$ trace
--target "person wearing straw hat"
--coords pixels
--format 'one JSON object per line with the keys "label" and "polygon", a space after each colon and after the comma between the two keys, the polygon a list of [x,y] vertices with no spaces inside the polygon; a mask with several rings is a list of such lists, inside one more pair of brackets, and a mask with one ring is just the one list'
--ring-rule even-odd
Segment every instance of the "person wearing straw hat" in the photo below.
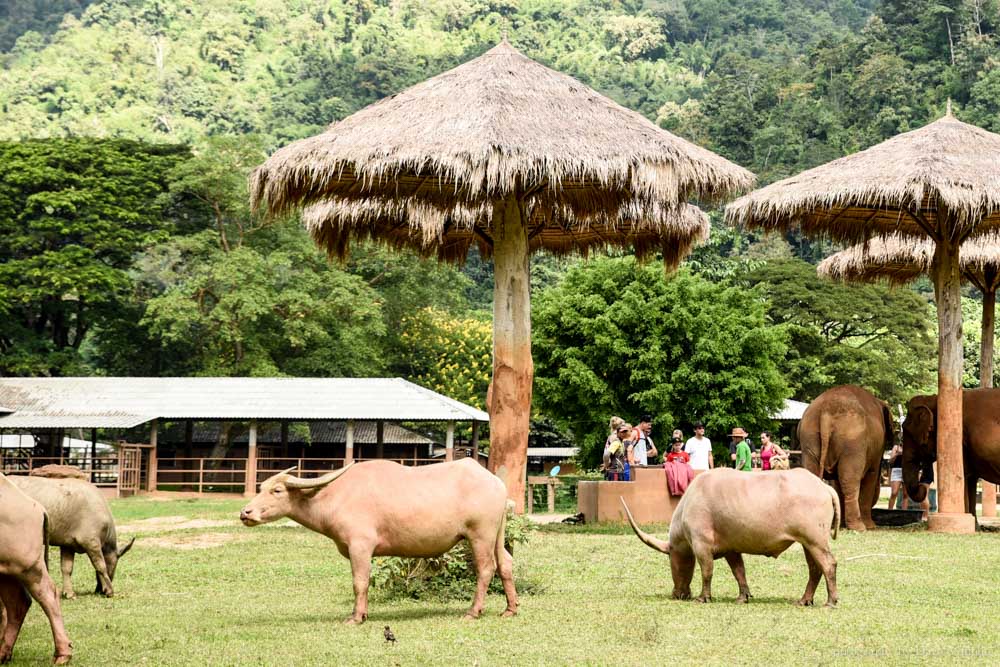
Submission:
{"label": "person wearing straw hat", "polygon": [[751,471],[751,451],[746,440],[748,434],[742,427],[735,427],[729,436],[734,440],[735,452],[735,469],[742,471]]}

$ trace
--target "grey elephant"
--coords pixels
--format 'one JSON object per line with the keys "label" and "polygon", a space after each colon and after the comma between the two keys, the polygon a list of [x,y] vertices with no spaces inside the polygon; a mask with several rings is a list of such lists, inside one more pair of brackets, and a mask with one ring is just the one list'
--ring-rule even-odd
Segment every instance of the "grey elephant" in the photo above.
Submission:
{"label": "grey elephant", "polygon": [[878,498],[880,465],[883,452],[894,443],[894,424],[888,405],[863,388],[852,385],[843,385],[826,390],[810,404],[798,425],[798,438],[802,454],[802,466],[819,477],[832,481],[841,499],[843,521],[848,529],[863,531],[875,527],[870,513]]}
{"label": "grey elephant", "polygon": [[[993,483],[1000,483],[1000,388],[963,389],[963,459],[965,487],[965,511],[975,515],[977,484],[980,478]],[[930,470],[937,457],[937,395],[914,396],[907,404],[907,416],[903,423],[903,476],[907,494],[919,503],[925,499],[926,487],[919,482]]]}

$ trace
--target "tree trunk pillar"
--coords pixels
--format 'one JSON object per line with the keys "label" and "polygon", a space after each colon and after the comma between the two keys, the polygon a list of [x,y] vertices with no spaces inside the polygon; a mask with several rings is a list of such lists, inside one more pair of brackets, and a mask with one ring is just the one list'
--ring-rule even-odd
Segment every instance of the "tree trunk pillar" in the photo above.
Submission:
{"label": "tree trunk pillar", "polygon": [[[993,388],[994,359],[996,291],[991,284],[983,295],[983,307],[981,345],[980,386],[984,388]],[[996,503],[997,485],[983,480],[982,485],[982,517],[996,518]]]}
{"label": "tree trunk pillar", "polygon": [[345,450],[345,454],[344,467],[354,462],[354,420],[349,419],[346,423]]}
{"label": "tree trunk pillar", "polygon": [[150,438],[150,445],[147,469],[146,492],[152,492],[157,489],[158,464],[158,420],[154,419],[151,423]]}
{"label": "tree trunk pillar", "polygon": [[493,374],[487,399],[487,407],[491,419],[488,469],[505,480],[509,499],[513,500],[518,513],[524,512],[526,459],[532,392],[533,366],[531,349],[529,249],[527,222],[517,198],[510,196],[494,203],[493,214],[494,301],[493,324]]}
{"label": "tree trunk pillar", "polygon": [[244,488],[244,497],[254,497],[257,492],[257,431],[257,420],[251,420],[249,424],[248,441],[248,458],[247,458]]}
{"label": "tree trunk pillar", "polygon": [[454,445],[455,423],[454,421],[449,421],[447,427],[445,449],[445,461],[454,461]]}
{"label": "tree trunk pillar", "polygon": [[949,224],[943,224],[940,236],[936,241],[933,267],[939,330],[937,446],[937,468],[938,512],[929,516],[928,529],[934,532],[969,533],[975,532],[975,517],[966,512],[962,442],[963,429],[962,382],[963,360],[960,290],[959,243],[949,236]]}
{"label": "tree trunk pillar", "polygon": [[479,436],[480,422],[476,421],[472,421],[472,433],[471,437],[472,453],[473,458],[478,464],[479,460]]}

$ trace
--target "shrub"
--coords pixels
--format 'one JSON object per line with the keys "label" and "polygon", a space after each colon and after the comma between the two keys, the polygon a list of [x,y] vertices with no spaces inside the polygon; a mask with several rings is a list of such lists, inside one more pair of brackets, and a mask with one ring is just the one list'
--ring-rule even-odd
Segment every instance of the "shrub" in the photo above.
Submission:
{"label": "shrub", "polygon": [[[385,599],[438,599],[445,600],[470,598],[474,594],[476,578],[471,548],[464,540],[440,557],[428,558],[383,557],[374,559],[371,577],[372,587],[379,596]],[[506,523],[505,542],[509,551],[514,552],[516,546],[526,544],[535,525],[523,516],[509,515]],[[519,577],[516,581],[519,594],[531,593],[535,586]],[[502,592],[502,583],[497,575],[490,584],[489,593]]]}

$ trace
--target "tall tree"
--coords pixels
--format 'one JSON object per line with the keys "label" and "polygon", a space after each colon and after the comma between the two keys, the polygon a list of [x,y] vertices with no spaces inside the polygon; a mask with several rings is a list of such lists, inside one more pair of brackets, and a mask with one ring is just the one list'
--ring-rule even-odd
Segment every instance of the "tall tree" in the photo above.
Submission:
{"label": "tall tree", "polygon": [[0,143],[0,163],[5,165],[0,177],[0,311],[0,374],[58,375],[81,372],[84,365],[79,351],[91,328],[114,316],[117,305],[132,283],[128,273],[134,253],[165,238],[173,225],[163,214],[163,194],[167,186],[165,174],[189,156],[185,147],[114,140],[70,139]]}

